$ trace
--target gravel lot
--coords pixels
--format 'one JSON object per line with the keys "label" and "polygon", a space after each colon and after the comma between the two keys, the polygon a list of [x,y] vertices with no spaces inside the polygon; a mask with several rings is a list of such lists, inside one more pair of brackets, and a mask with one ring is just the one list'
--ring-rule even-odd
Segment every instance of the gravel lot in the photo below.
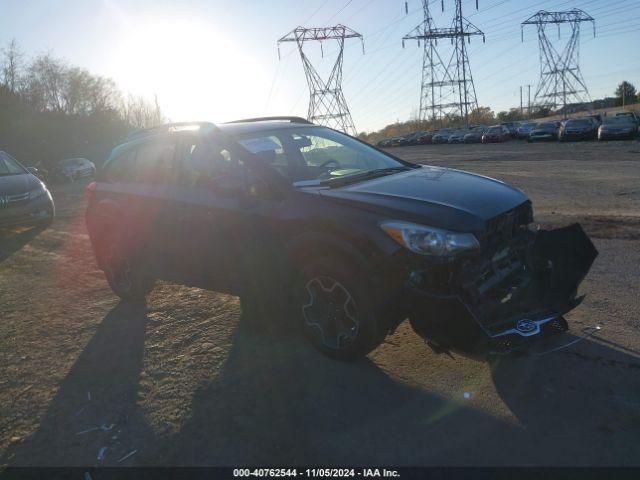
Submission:
{"label": "gravel lot", "polygon": [[47,232],[8,232],[0,242],[0,413],[0,464],[21,465],[372,465],[640,465],[640,312],[638,290],[640,275],[640,144],[635,141],[610,143],[454,145],[395,148],[391,152],[410,161],[449,166],[492,176],[520,187],[533,199],[538,221],[547,226],[581,221],[601,252],[581,290],[588,295],[582,306],[568,316],[572,332],[544,348],[585,337],[567,348],[547,354],[542,348],[530,355],[488,363],[433,353],[405,324],[366,360],[346,365],[322,357],[295,334],[259,335],[243,329],[238,298],[162,283],[150,296],[147,310],[118,303],[94,263],[84,225],[82,186],[66,186],[55,191],[59,217]]}

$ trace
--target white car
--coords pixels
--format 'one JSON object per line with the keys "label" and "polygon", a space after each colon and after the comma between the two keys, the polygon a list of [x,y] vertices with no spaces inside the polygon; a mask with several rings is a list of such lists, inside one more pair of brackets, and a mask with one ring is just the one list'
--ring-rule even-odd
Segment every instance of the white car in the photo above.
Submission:
{"label": "white car", "polygon": [[85,178],[92,178],[95,176],[96,170],[95,164],[89,160],[84,158],[71,158],[59,161],[57,165],[56,172],[60,178],[66,179],[72,181]]}

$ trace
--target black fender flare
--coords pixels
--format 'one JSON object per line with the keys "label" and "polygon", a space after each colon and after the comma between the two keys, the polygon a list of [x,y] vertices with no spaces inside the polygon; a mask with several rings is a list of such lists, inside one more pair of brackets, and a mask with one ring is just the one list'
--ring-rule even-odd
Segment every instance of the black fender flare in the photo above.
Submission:
{"label": "black fender flare", "polygon": [[350,242],[329,233],[315,232],[307,232],[296,236],[286,243],[286,249],[291,268],[297,269],[300,264],[310,258],[325,256],[337,257],[351,264],[365,273],[371,270],[371,264],[363,254]]}

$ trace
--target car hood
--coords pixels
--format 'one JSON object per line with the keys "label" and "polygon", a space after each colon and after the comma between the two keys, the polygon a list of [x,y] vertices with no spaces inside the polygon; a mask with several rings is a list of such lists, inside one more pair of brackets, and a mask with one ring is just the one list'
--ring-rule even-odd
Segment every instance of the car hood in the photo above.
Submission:
{"label": "car hood", "polygon": [[420,168],[334,189],[325,189],[318,192],[324,197],[355,204],[359,207],[377,211],[396,219],[420,222],[436,227],[454,231],[480,231],[484,229],[485,221],[512,209],[528,201],[523,192],[500,181],[479,175],[457,170],[437,167],[424,166]]}
{"label": "car hood", "polygon": [[15,175],[0,176],[0,195],[14,195],[24,193],[34,189],[40,181],[37,178],[31,174],[25,174]]}
{"label": "car hood", "polygon": [[600,129],[602,130],[609,131],[620,131],[631,130],[635,129],[635,126],[631,124],[623,124],[619,125],[601,125]]}

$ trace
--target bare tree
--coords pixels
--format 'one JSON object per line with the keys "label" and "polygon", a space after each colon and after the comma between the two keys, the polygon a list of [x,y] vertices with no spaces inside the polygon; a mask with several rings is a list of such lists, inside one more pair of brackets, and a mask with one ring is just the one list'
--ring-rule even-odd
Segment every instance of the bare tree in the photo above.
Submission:
{"label": "bare tree", "polygon": [[71,66],[48,53],[39,55],[27,62],[16,41],[12,40],[2,51],[0,58],[0,80],[7,90],[19,94],[30,107],[36,110],[61,112],[70,115],[98,115],[105,114],[112,118],[117,117],[130,126],[137,128],[144,128],[160,124],[165,121],[156,95],[152,102],[141,96],[135,96],[130,94],[125,97],[112,78],[93,75],[85,69]]}
{"label": "bare tree", "polygon": [[88,99],[89,90],[93,79],[89,72],[83,69],[73,67],[66,70],[63,75],[63,83],[61,95],[65,112],[68,114],[86,114],[90,113],[90,107]]}
{"label": "bare tree", "polygon": [[25,94],[32,106],[41,110],[65,111],[65,100],[64,96],[65,80],[67,69],[66,65],[61,61],[52,57],[50,54],[43,54],[35,58],[29,66],[26,78]]}
{"label": "bare tree", "polygon": [[100,113],[116,109],[121,99],[122,95],[113,79],[104,77],[94,76],[92,79],[88,92],[88,100],[91,113]]}
{"label": "bare tree", "polygon": [[158,125],[164,123],[164,117],[161,111],[157,97],[155,95],[153,104],[141,96],[136,96],[129,94],[126,100],[122,102],[120,109],[122,120],[136,128],[146,128]]}
{"label": "bare tree", "polygon": [[16,93],[20,84],[20,80],[23,69],[23,65],[24,55],[15,39],[12,39],[5,48],[2,49],[3,58],[0,67],[0,73],[2,77],[2,83],[11,93]]}

